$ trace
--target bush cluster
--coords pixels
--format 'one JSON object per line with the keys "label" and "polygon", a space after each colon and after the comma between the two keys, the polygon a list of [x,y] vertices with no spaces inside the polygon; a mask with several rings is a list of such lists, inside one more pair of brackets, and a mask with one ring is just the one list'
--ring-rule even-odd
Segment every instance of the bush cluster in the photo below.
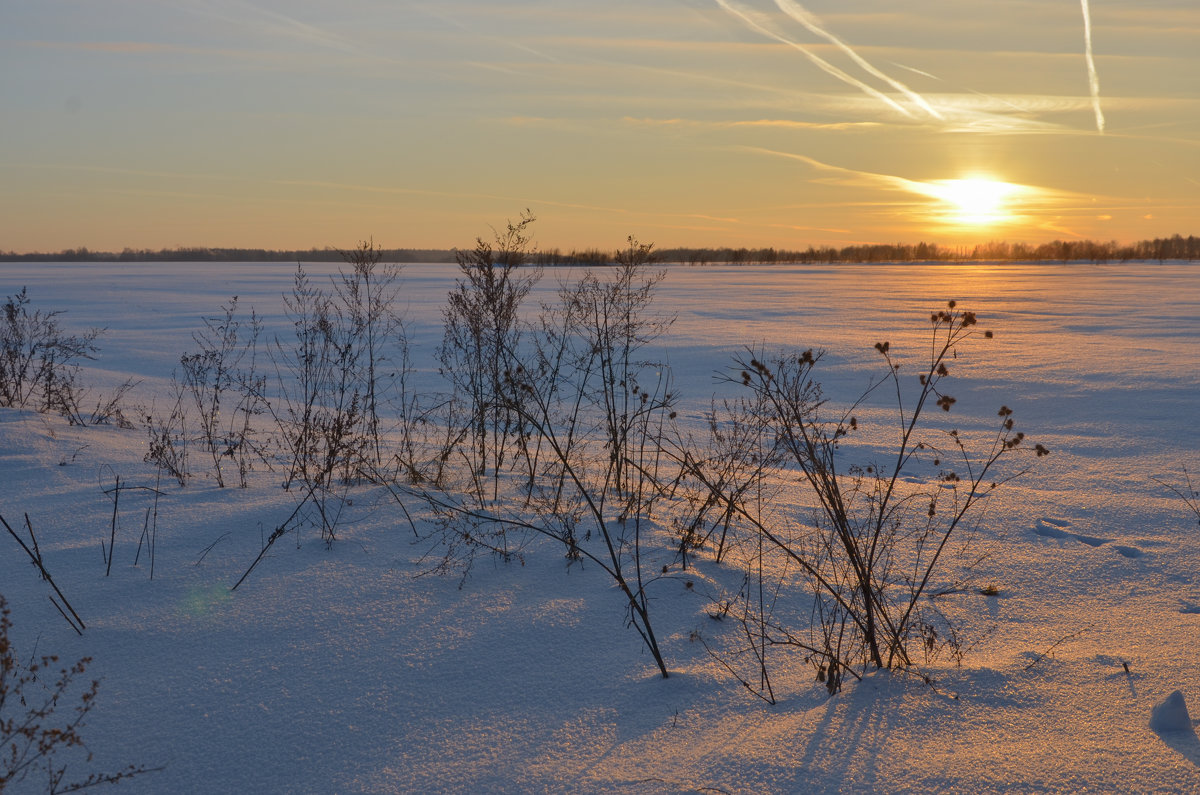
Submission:
{"label": "bush cluster", "polygon": [[[928,418],[952,412],[957,401],[946,392],[952,369],[970,344],[989,339],[975,315],[952,302],[930,315],[928,352],[902,361],[887,341],[876,344],[880,370],[858,398],[840,406],[823,394],[817,378],[822,352],[746,350],[723,375],[734,396],[714,403],[703,423],[681,421],[670,367],[653,352],[674,321],[655,310],[655,290],[665,277],[652,246],[630,237],[605,268],[581,269],[539,307],[528,306],[541,274],[531,236],[529,213],[457,254],[458,276],[443,310],[443,339],[435,354],[445,389],[418,395],[411,387],[408,341],[398,299],[404,275],[368,240],[344,255],[344,266],[328,284],[317,283],[299,266],[285,300],[288,330],[265,341],[261,321],[232,298],[193,335],[194,350],[181,356],[166,410],[143,410],[149,460],[183,487],[199,460],[218,486],[245,485],[254,467],[270,468],[297,497],[295,511],[271,532],[237,588],[281,536],[310,522],[331,545],[352,489],[364,484],[385,488],[417,534],[435,542],[432,570],[466,572],[481,553],[517,561],[538,537],[557,544],[569,565],[581,563],[604,572],[620,594],[628,624],[638,633],[663,676],[670,674],[656,628],[651,592],[702,558],[740,570],[740,589],[713,595],[713,616],[734,619],[739,640],[708,648],[724,667],[758,695],[772,701],[769,657],[790,650],[802,654],[831,693],[870,669],[912,667],[941,653],[962,653],[958,632],[929,596],[943,581],[955,541],[980,497],[1025,470],[1006,459],[1048,452],[1027,441],[1003,406],[990,433],[963,432]],[[73,338],[57,328],[56,314],[30,313],[24,292],[8,301],[0,396],[10,406],[36,399],[40,409],[63,411],[63,394],[74,394],[75,361],[92,354],[97,331]],[[890,448],[862,441],[861,408],[882,397],[896,420]],[[806,507],[803,513],[782,513],[776,496],[786,490]],[[433,520],[419,523],[410,517],[417,507]]]}

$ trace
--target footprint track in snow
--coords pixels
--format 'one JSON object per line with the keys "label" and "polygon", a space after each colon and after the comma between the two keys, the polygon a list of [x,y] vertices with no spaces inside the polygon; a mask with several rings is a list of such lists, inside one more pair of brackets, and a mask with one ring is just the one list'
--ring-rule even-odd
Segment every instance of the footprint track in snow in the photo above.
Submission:
{"label": "footprint track in snow", "polygon": [[[1066,520],[1044,517],[1037,521],[1033,531],[1039,536],[1058,539],[1072,539],[1093,548],[1098,548],[1112,543],[1115,539],[1097,537],[1071,531],[1072,523]],[[1127,558],[1134,559],[1143,557],[1147,552],[1137,547],[1126,545],[1113,545],[1112,549]]]}

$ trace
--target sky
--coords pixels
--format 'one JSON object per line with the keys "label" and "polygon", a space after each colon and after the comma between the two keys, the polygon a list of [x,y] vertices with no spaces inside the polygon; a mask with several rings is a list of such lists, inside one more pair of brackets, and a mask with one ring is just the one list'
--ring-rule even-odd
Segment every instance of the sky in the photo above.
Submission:
{"label": "sky", "polygon": [[927,241],[946,245],[1086,238],[1124,242],[1200,230],[1200,5],[1191,0],[649,0],[481,2],[464,0],[0,0],[0,251],[195,247],[346,248],[369,237],[386,248],[464,247],[528,209],[539,248],[616,248],[630,235],[665,246],[815,246]]}

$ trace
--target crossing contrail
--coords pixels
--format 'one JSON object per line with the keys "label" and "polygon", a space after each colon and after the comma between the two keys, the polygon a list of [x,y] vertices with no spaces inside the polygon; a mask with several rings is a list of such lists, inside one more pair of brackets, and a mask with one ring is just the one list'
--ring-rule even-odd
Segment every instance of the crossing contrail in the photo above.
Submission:
{"label": "crossing contrail", "polygon": [[913,113],[882,92],[847,73],[822,58],[798,42],[770,29],[763,20],[757,19],[751,11],[727,0],[715,0],[718,5],[727,12],[742,19],[748,26],[765,36],[774,39],[799,51],[823,71],[883,102],[902,114],[910,118],[915,118]]}
{"label": "crossing contrail", "polygon": [[901,82],[882,72],[867,61],[842,40],[819,25],[815,17],[801,5],[793,0],[775,0],[776,5],[785,13],[814,34],[826,40],[841,50],[865,71],[895,88],[936,119],[943,120],[942,116],[920,95]]}
{"label": "crossing contrail", "polygon": [[1105,120],[1101,109],[1098,77],[1093,56],[1089,0],[1081,0],[1084,25],[1085,53],[1093,108],[1098,132],[1103,133],[1105,128]]}

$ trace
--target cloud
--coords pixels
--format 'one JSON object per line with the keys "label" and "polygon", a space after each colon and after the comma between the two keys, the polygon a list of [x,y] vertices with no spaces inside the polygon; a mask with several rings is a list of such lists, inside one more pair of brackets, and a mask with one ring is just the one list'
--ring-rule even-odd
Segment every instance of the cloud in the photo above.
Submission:
{"label": "cloud", "polygon": [[240,29],[254,30],[271,38],[292,40],[305,44],[352,54],[357,49],[354,42],[325,28],[273,10],[242,0],[191,0],[187,7],[192,13],[234,25]]}
{"label": "cloud", "polygon": [[[1070,203],[1080,203],[1085,198],[1078,194],[1037,186],[1012,183],[986,178],[969,178],[917,180],[898,176],[845,168],[822,162],[806,155],[754,147],[741,147],[745,150],[804,163],[821,174],[810,181],[815,183],[881,190],[909,196],[907,201],[880,202],[878,206],[890,208],[898,214],[919,222],[954,225],[984,223],[992,226],[1040,222],[1044,222],[1050,212],[1059,213],[1070,209]],[[1090,212],[1095,212],[1095,207],[1087,207]]]}
{"label": "cloud", "polygon": [[116,41],[41,41],[35,40],[22,43],[28,46],[49,49],[104,53],[118,55],[148,55],[165,54],[174,55],[185,54],[227,57],[246,53],[233,50],[154,42]]}
{"label": "cloud", "polygon": [[847,73],[819,56],[811,49],[775,29],[765,15],[729,0],[715,0],[718,5],[730,14],[740,18],[747,26],[763,35],[780,42],[800,52],[823,71],[841,81],[858,89],[908,118],[915,118],[915,114],[891,97]]}
{"label": "cloud", "polygon": [[836,131],[870,129],[882,126],[879,122],[813,122],[783,119],[728,120],[716,121],[674,118],[667,119],[645,118],[637,118],[626,116],[621,120],[628,124],[648,126],[686,128],[715,129],[750,128],[792,129],[799,130],[831,130]]}
{"label": "cloud", "polygon": [[1088,72],[1090,89],[1096,124],[1098,132],[1103,133],[1105,128],[1105,121],[1100,102],[1100,87],[1093,55],[1091,18],[1088,0],[1081,0],[1085,46],[1085,58]]}
{"label": "cloud", "polygon": [[823,28],[813,15],[793,0],[775,0],[777,6],[783,11],[811,32],[827,40],[851,58],[853,62],[873,76],[885,82],[903,94],[933,117],[940,119],[940,114],[926,102],[924,98],[901,82],[892,78],[875,67],[842,40]]}
{"label": "cloud", "polygon": [[69,171],[175,180],[188,179],[208,181],[244,181],[246,177],[230,174],[222,174],[209,171],[187,173],[183,172],[123,168],[117,167],[56,163],[31,163],[11,164],[0,163],[0,167],[18,168],[49,171]]}

